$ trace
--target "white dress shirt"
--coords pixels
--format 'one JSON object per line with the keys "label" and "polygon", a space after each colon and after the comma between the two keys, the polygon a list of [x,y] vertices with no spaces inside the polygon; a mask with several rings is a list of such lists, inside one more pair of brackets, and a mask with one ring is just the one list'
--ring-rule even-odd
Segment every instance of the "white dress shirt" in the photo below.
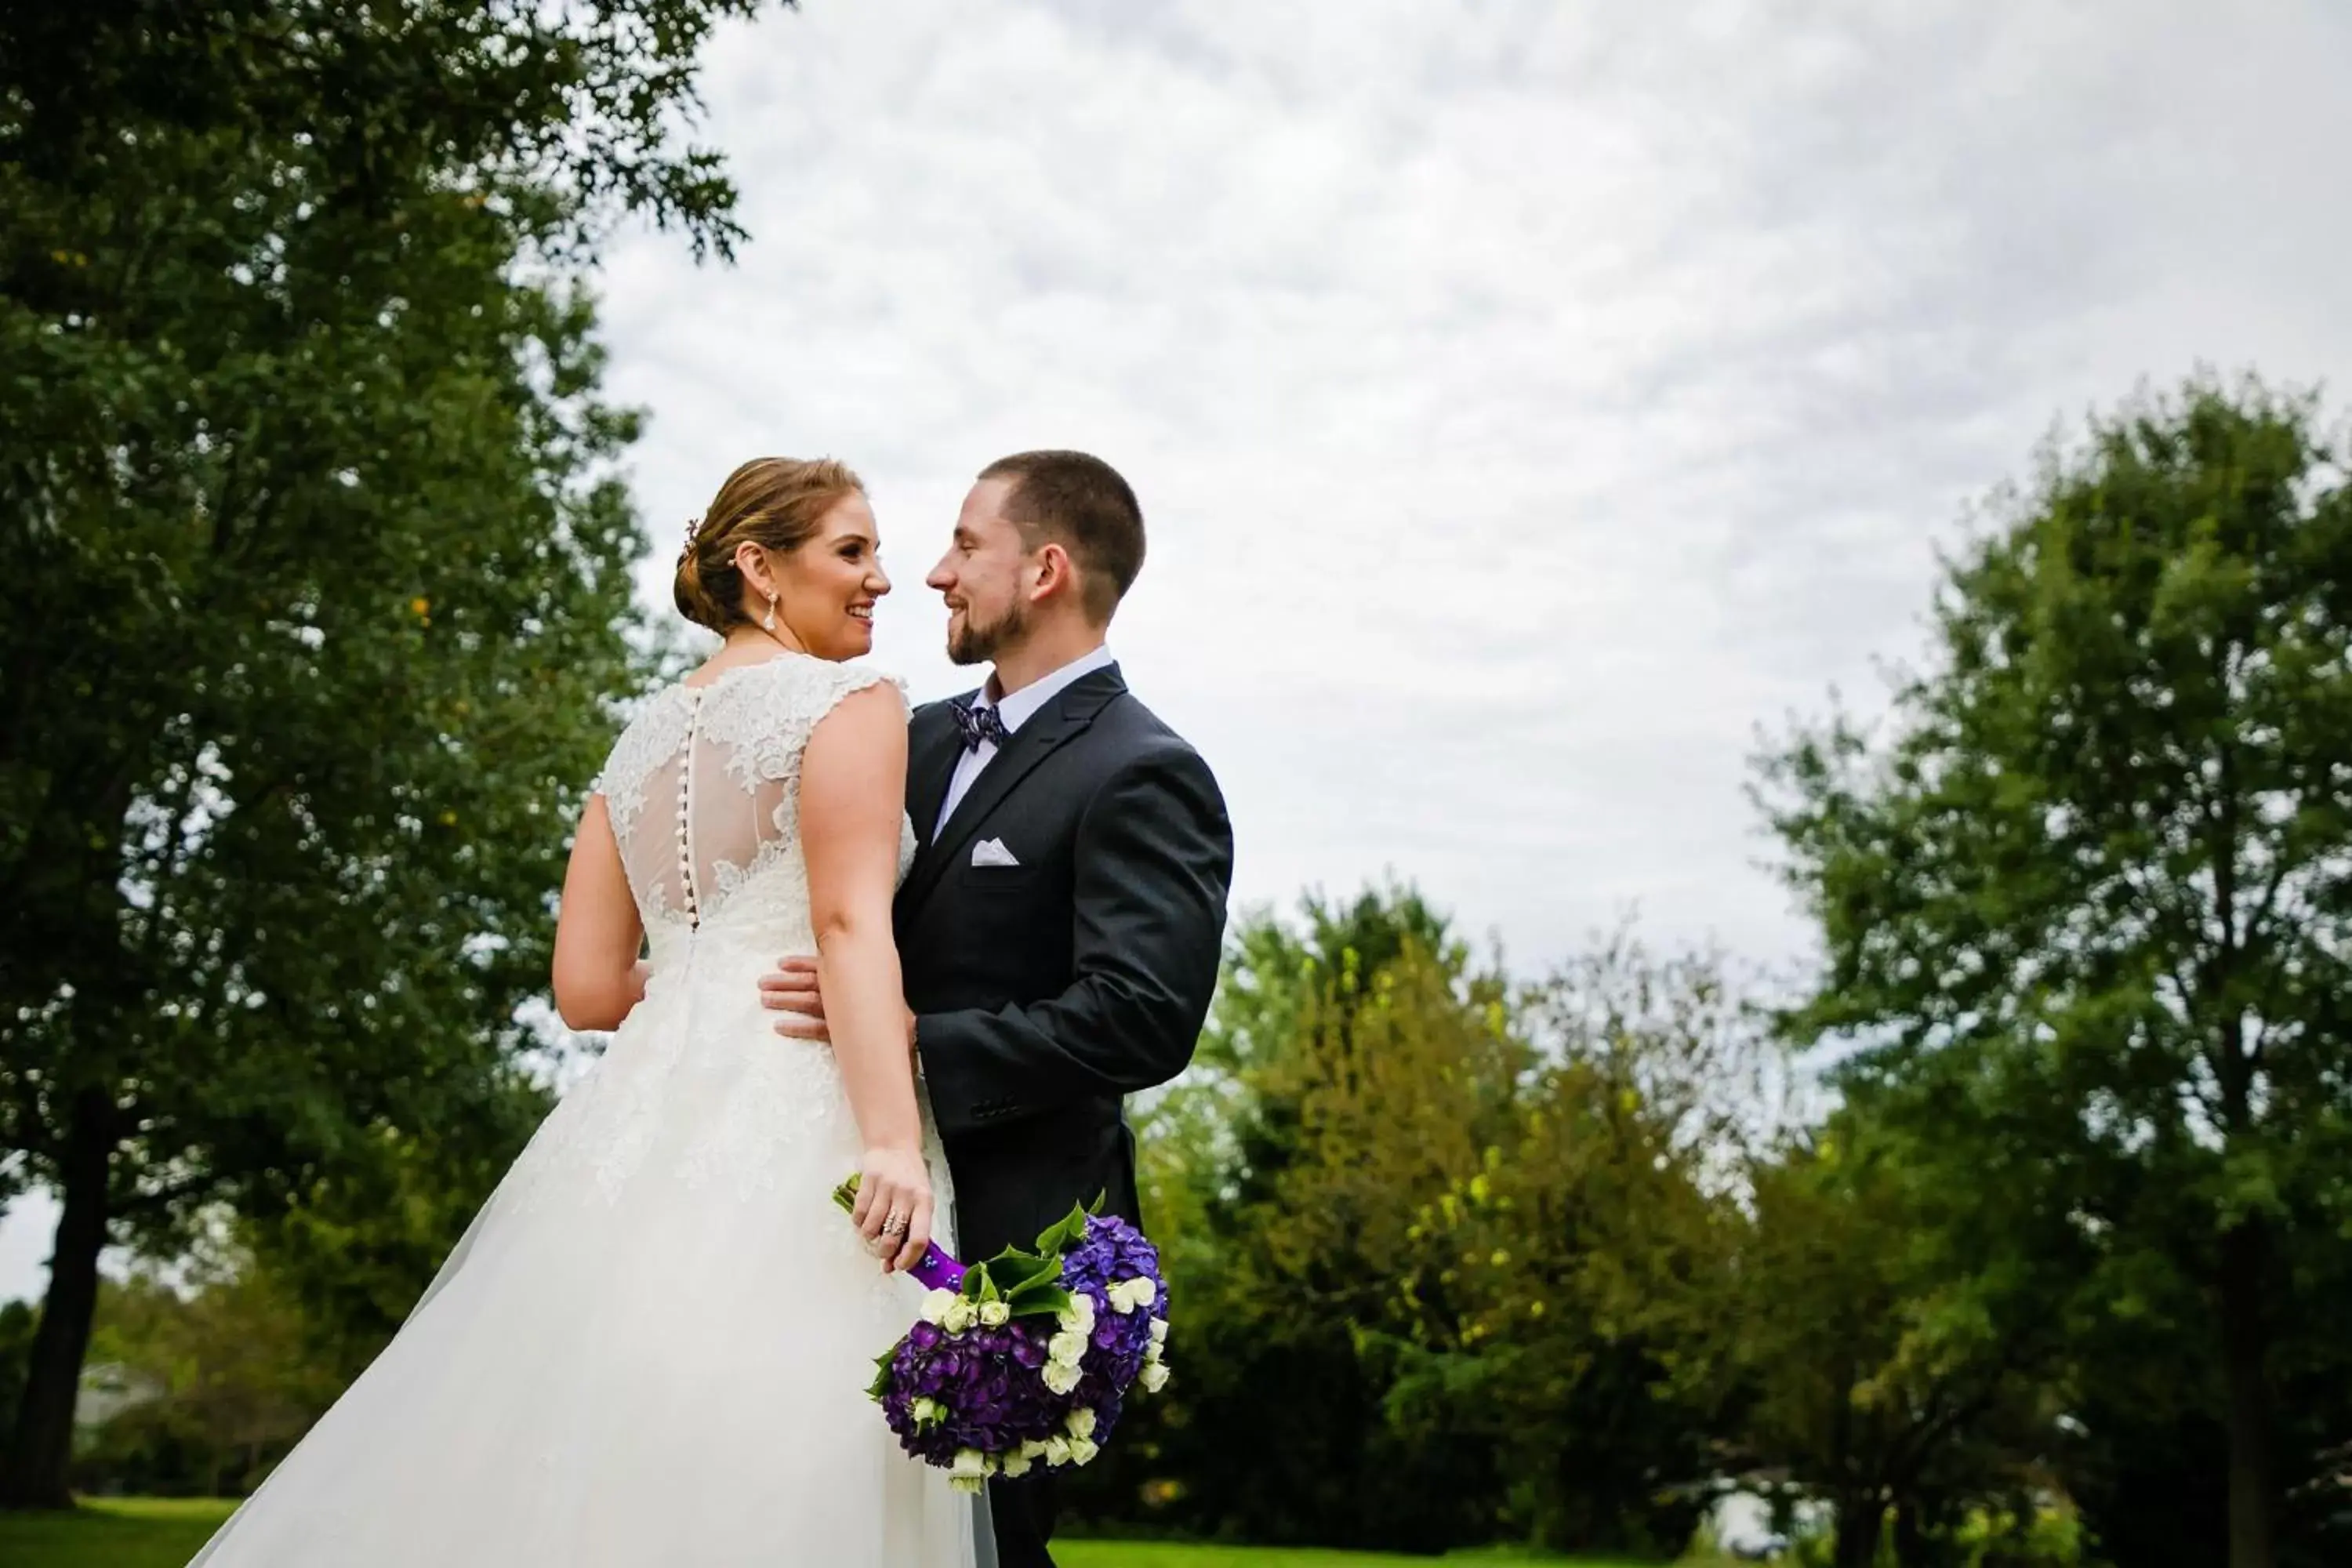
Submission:
{"label": "white dress shirt", "polygon": [[[1115,662],[1107,646],[1100,647],[1000,700],[989,696],[993,676],[973,700],[974,710],[993,706],[1008,735],[1016,731],[1060,692],[1083,677]],[[935,843],[960,803],[999,749],[993,741],[983,741],[977,749],[964,751],[960,756],[944,798],[934,833]]]}

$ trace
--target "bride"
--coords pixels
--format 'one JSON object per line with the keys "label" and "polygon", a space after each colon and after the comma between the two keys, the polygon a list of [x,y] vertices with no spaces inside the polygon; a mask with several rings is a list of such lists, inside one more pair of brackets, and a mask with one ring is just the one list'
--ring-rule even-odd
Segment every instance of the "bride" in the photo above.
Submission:
{"label": "bride", "polygon": [[[904,1457],[865,1393],[875,1360],[908,1325],[915,1294],[890,1277],[919,1258],[950,1205],[933,1179],[945,1170],[915,1078],[889,906],[916,844],[903,813],[907,709],[892,681],[845,661],[870,652],[874,603],[890,589],[861,482],[838,463],[761,458],[736,469],[687,541],[676,579],[678,608],[726,639],[709,663],[650,700],[618,741],[580,820],[555,937],[553,990],[571,1027],[616,1031],[596,1068],[550,1116],[493,1194],[391,1344],[194,1562],[207,1568],[628,1568],[803,1563],[829,1568],[964,1568],[974,1561],[974,1510],[940,1472]],[[814,951],[834,1048],[778,1038],[766,1024],[755,982],[783,953]],[[851,1170],[863,1175],[854,1226],[828,1196]]]}

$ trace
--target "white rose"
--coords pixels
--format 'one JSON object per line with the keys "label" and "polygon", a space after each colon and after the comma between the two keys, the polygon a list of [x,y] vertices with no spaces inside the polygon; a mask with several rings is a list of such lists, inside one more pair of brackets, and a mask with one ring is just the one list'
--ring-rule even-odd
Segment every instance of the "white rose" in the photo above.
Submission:
{"label": "white rose", "polygon": [[1010,1312],[1009,1304],[1001,1300],[983,1302],[978,1310],[979,1321],[984,1326],[992,1328],[1002,1326],[1009,1321]]}
{"label": "white rose", "polygon": [[1118,1282],[1108,1287],[1108,1296],[1113,1309],[1123,1314],[1129,1313],[1139,1308],[1150,1306],[1157,1298],[1157,1284],[1149,1278],[1138,1277]]}
{"label": "white rose", "polygon": [[950,1473],[951,1482],[958,1482],[967,1479],[977,1481],[986,1479],[991,1468],[989,1457],[976,1448],[965,1448],[958,1451],[953,1459]]}
{"label": "white rose", "polygon": [[1154,1318],[1150,1324],[1150,1342],[1155,1345],[1163,1343],[1168,1334],[1169,1323],[1165,1318]]}
{"label": "white rose", "polygon": [[1056,1334],[1050,1339],[1047,1349],[1049,1359],[1055,1363],[1075,1366],[1082,1360],[1089,1342],[1086,1334],[1071,1329]]}
{"label": "white rose", "polygon": [[1154,1361],[1146,1363],[1139,1371],[1138,1381],[1146,1392],[1156,1393],[1165,1385],[1170,1379],[1170,1371],[1164,1363]]}
{"label": "white rose", "polygon": [[1073,1295],[1071,1306],[1057,1315],[1057,1322],[1062,1328],[1084,1334],[1090,1333],[1096,1323],[1096,1313],[1092,1297],[1082,1293]]}
{"label": "white rose", "polygon": [[919,1425],[935,1422],[944,1415],[944,1408],[940,1403],[929,1397],[918,1397],[910,1405],[910,1416]]}
{"label": "white rose", "polygon": [[1069,1445],[1071,1464],[1077,1466],[1083,1466],[1090,1462],[1099,1452],[1099,1447],[1089,1439],[1073,1438]]}
{"label": "white rose", "polygon": [[919,1313],[922,1320],[934,1325],[941,1324],[958,1298],[955,1292],[942,1288],[929,1290],[922,1300]]}
{"label": "white rose", "polygon": [[966,1494],[978,1494],[985,1489],[985,1478],[955,1475],[951,1474],[948,1480],[952,1491]]}
{"label": "white rose", "polygon": [[950,1332],[959,1333],[971,1328],[976,1317],[975,1309],[967,1300],[958,1297],[950,1304],[940,1325]]}
{"label": "white rose", "polygon": [[1043,1369],[1042,1379],[1047,1388],[1056,1395],[1066,1394],[1075,1389],[1083,1375],[1076,1365],[1054,1361]]}
{"label": "white rose", "polygon": [[1025,1439],[1019,1451],[1022,1458],[1028,1459],[1034,1459],[1043,1457],[1046,1451],[1046,1444],[1043,1439]]}
{"label": "white rose", "polygon": [[1097,1424],[1097,1414],[1090,1408],[1081,1407],[1071,1412],[1066,1419],[1066,1427],[1069,1436],[1076,1439],[1087,1439],[1091,1437]]}
{"label": "white rose", "polygon": [[1057,1436],[1047,1440],[1046,1462],[1049,1466],[1057,1467],[1067,1465],[1071,1459],[1071,1448],[1066,1439]]}
{"label": "white rose", "polygon": [[1005,1456],[1002,1467],[1002,1474],[1008,1479],[1016,1479],[1025,1474],[1032,1468],[1033,1460],[1024,1450]]}

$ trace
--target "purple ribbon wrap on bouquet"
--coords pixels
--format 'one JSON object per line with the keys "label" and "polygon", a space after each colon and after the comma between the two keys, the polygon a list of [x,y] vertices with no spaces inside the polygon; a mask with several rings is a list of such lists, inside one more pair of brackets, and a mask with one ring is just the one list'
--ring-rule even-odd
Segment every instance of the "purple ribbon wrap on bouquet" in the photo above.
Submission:
{"label": "purple ribbon wrap on bouquet", "polygon": [[[934,1243],[930,1243],[919,1261],[906,1271],[928,1289],[958,1289],[968,1271],[966,1266],[946,1253]],[[846,1214],[854,1214],[859,1180],[853,1175],[835,1189],[832,1199]]]}
{"label": "purple ribbon wrap on bouquet", "polygon": [[928,1245],[922,1258],[907,1271],[928,1289],[958,1289],[967,1271],[965,1266],[941,1250],[935,1242]]}

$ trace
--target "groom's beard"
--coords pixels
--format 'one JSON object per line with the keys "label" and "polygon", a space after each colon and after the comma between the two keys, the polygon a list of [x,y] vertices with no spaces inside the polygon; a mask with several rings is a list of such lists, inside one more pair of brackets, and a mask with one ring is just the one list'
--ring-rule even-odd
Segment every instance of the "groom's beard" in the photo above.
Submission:
{"label": "groom's beard", "polygon": [[1004,648],[1017,642],[1029,629],[1030,617],[1025,605],[1016,602],[994,621],[984,625],[978,623],[968,610],[960,626],[951,623],[948,643],[949,657],[959,667],[993,662]]}

